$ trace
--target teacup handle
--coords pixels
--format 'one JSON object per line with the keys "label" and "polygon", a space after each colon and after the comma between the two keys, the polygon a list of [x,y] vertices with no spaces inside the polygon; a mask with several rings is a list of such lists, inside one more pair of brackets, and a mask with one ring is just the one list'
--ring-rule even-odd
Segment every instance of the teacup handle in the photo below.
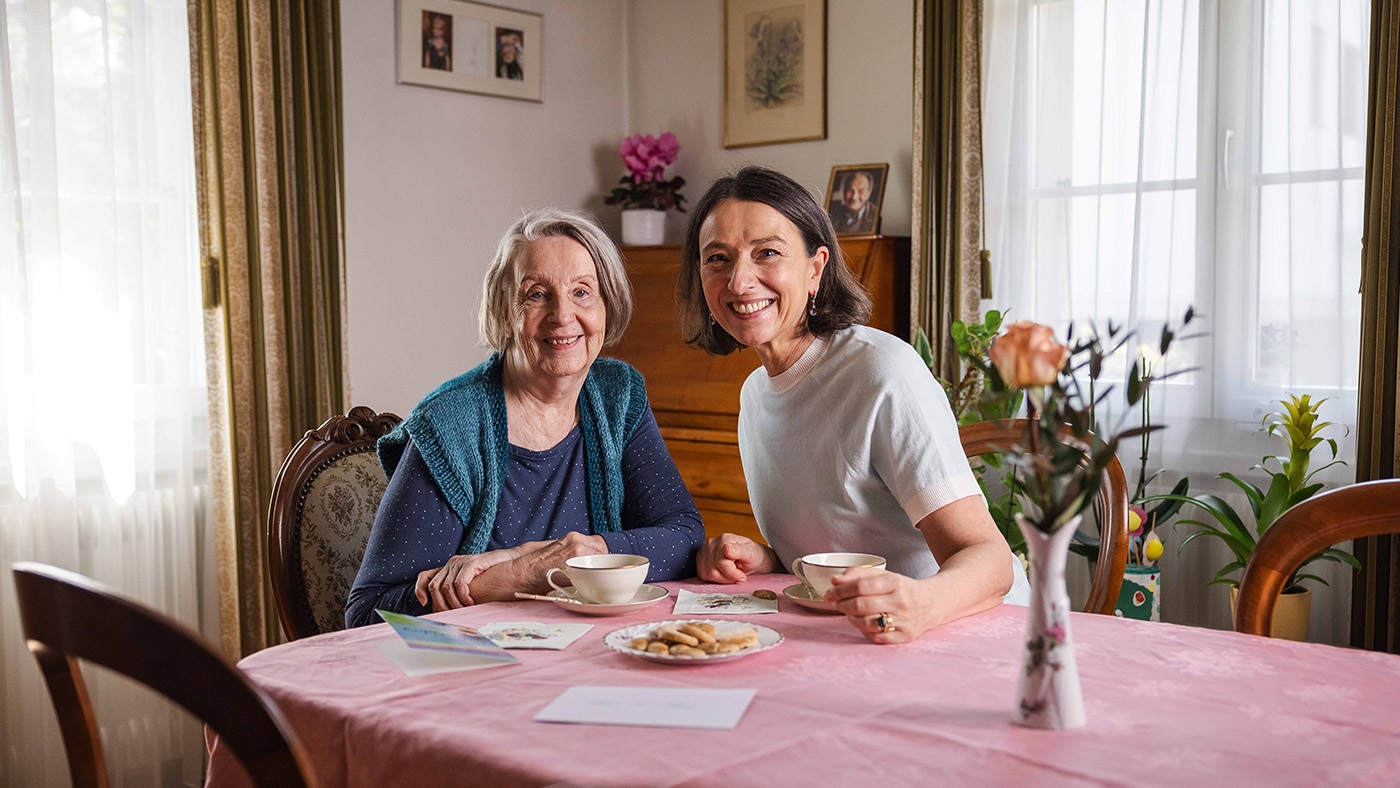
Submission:
{"label": "teacup handle", "polygon": [[[559,572],[563,573],[563,570],[558,567],[551,567],[546,574],[546,581],[551,587],[560,592],[561,595],[568,596],[570,592],[556,583],[553,579],[553,575],[555,572]],[[565,573],[566,579],[568,575]]]}
{"label": "teacup handle", "polygon": [[814,590],[802,571],[802,560],[800,557],[793,560],[792,565],[792,573],[800,579],[803,585],[809,593],[814,593]]}

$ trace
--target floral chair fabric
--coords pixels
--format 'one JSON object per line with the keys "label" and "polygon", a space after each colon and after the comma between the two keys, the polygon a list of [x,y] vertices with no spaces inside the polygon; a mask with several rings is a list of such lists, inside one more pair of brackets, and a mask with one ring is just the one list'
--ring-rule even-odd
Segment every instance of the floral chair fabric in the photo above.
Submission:
{"label": "floral chair fabric", "polygon": [[319,472],[308,486],[301,514],[299,569],[308,607],[320,632],[338,631],[344,629],[344,607],[351,586],[359,568],[378,506],[387,486],[387,480],[371,445],[361,450],[336,457]]}

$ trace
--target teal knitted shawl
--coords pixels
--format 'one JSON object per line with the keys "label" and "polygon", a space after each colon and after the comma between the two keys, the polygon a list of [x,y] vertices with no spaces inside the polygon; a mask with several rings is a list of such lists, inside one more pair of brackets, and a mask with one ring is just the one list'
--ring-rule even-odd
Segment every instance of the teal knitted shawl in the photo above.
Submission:
{"label": "teal knitted shawl", "polygon": [[[466,529],[457,554],[484,553],[493,530],[508,462],[508,429],[503,383],[503,359],[496,353],[488,361],[438,387],[421,401],[401,424],[377,442],[378,457],[387,475],[392,476],[410,437],[421,455],[436,484]],[[623,361],[599,357],[592,366],[581,390],[578,403],[584,448],[590,530],[596,534],[620,530],[624,496],[621,463],[626,444],[645,413],[647,402],[642,374]]]}

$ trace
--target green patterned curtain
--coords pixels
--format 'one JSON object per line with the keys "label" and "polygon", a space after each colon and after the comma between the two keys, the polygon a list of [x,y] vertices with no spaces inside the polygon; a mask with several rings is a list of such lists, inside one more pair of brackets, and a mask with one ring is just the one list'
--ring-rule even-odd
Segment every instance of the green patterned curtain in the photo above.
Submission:
{"label": "green patterned curtain", "polygon": [[982,188],[981,113],[981,60],[982,0],[919,0],[916,7],[914,165],[911,326],[923,328],[929,338],[939,376],[953,381],[958,375],[958,362],[950,332],[953,321],[977,322],[983,293],[983,267],[980,252]]}
{"label": "green patterned curtain", "polygon": [[343,204],[338,0],[190,0],[196,141],[199,170],[201,241],[205,278],[205,342],[209,361],[211,468],[221,622],[224,652],[236,658],[280,641],[281,635],[268,578],[264,526],[273,480],[297,438],[331,415],[344,412]]}
{"label": "green patterned curtain", "polygon": [[[1362,279],[1362,321],[1356,464],[1357,482],[1397,477],[1397,380],[1400,376],[1400,201],[1395,182],[1400,173],[1400,63],[1400,7],[1389,0],[1374,0],[1372,6]],[[1400,614],[1400,537],[1382,536],[1356,540],[1354,550],[1364,569],[1353,579],[1352,608],[1352,644],[1357,647],[1400,654],[1396,617]]]}

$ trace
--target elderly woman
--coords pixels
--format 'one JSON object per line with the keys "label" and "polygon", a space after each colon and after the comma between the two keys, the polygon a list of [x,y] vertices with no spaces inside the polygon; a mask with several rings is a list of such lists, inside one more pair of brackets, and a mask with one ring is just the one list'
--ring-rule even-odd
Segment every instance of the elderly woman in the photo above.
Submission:
{"label": "elderly woman", "polygon": [[693,211],[686,235],[678,287],[687,341],[715,355],[751,346],[762,363],[741,388],[738,434],[742,462],[758,527],[771,548],[732,533],[713,538],[700,550],[699,577],[713,582],[742,583],[748,574],[784,571],[794,559],[815,552],[859,551],[884,556],[889,570],[853,569],[838,577],[827,596],[867,638],[877,643],[905,643],[939,624],[1010,601],[1024,604],[1029,594],[1023,570],[993,522],[961,447],[957,426],[944,393],[910,344],[862,324],[870,313],[870,300],[844,264],[830,219],[806,190],[779,172],[751,166],[714,183]]}
{"label": "elderly woman", "polygon": [[504,236],[485,278],[480,316],[482,337],[497,351],[487,362],[433,390],[378,447],[381,462],[390,479],[344,614],[348,628],[376,622],[375,608],[417,614],[512,598],[515,591],[546,592],[545,573],[572,556],[612,552],[642,555],[650,559],[649,581],[693,576],[695,551],[703,541],[702,522],[665,446],[647,400],[641,374],[624,362],[598,357],[601,348],[620,339],[632,312],[630,287],[618,251],[599,228],[582,214],[542,209],[523,217]]}

